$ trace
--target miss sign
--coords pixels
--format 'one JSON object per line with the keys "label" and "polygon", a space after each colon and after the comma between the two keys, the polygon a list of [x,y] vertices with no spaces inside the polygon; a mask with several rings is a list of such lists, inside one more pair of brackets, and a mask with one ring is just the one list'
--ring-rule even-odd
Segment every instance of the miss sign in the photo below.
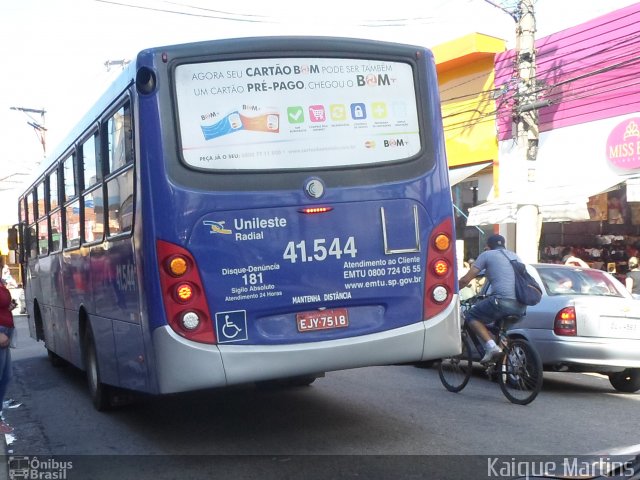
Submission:
{"label": "miss sign", "polygon": [[630,170],[640,168],[640,118],[636,117],[623,121],[614,128],[609,135],[606,146],[607,150],[606,154],[609,162],[619,169]]}

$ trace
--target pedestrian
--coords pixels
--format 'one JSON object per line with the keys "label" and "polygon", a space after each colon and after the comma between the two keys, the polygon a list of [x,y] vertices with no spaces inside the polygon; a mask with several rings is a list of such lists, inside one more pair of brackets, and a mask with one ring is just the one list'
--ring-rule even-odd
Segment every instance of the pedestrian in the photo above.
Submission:
{"label": "pedestrian", "polygon": [[[4,279],[0,283],[0,434],[5,434],[13,432],[13,428],[5,422],[2,416],[2,408],[5,396],[11,375],[11,361],[10,348],[11,340],[14,330],[14,324],[12,311],[16,306],[15,302],[12,298],[10,291],[6,287]],[[0,267],[4,267],[4,257],[0,256]]]}
{"label": "pedestrian", "polygon": [[636,299],[640,299],[640,276],[639,261],[637,257],[629,257],[628,264],[629,270],[626,275],[625,284],[627,289]]}
{"label": "pedestrian", "polygon": [[5,262],[2,268],[2,279],[4,283],[7,288],[17,288],[17,284],[11,274],[11,272],[7,264]]}
{"label": "pedestrian", "polygon": [[566,247],[562,252],[562,262],[566,265],[570,265],[582,267],[589,268],[589,265],[583,260],[576,256],[575,251],[572,247]]}

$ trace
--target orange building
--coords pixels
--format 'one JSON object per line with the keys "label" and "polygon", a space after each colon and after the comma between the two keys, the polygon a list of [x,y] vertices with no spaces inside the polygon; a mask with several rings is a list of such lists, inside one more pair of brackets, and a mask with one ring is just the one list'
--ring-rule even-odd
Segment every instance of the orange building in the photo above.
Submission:
{"label": "orange building", "polygon": [[447,154],[454,202],[456,206],[456,233],[458,240],[458,258],[475,258],[483,248],[485,235],[493,233],[493,227],[466,227],[466,214],[469,208],[485,201],[492,193],[496,194],[499,187],[498,146],[496,123],[497,100],[500,96],[494,85],[494,59],[496,54],[506,50],[506,41],[476,32],[432,48],[438,74]]}

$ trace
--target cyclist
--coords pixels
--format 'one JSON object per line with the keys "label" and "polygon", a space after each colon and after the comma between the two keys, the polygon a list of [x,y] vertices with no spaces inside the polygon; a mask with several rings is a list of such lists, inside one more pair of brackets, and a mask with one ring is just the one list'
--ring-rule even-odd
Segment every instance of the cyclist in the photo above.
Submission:
{"label": "cyclist", "polygon": [[466,311],[464,319],[472,330],[481,338],[484,343],[485,354],[481,360],[482,363],[490,361],[502,353],[486,326],[507,315],[524,316],[527,307],[516,300],[514,271],[509,260],[516,258],[520,260],[518,256],[505,248],[505,240],[503,236],[496,234],[487,239],[487,249],[479,255],[467,273],[459,279],[459,289],[464,288],[483,271],[489,285],[487,297],[479,301]]}

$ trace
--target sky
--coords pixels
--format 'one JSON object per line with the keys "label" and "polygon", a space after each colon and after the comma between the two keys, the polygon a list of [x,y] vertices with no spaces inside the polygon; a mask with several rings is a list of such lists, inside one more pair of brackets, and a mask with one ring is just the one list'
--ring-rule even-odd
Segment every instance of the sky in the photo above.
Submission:
{"label": "sky", "polygon": [[[16,204],[19,191],[30,183],[44,160],[44,151],[35,130],[27,122],[40,124],[46,128],[46,151],[52,152],[121,70],[118,66],[106,67],[105,62],[133,59],[140,50],[150,47],[210,39],[268,35],[309,35],[357,37],[400,42],[429,47],[475,32],[503,38],[511,49],[515,44],[515,22],[509,15],[490,3],[512,9],[517,0],[395,0],[391,2],[364,2],[360,0],[323,0],[319,2],[283,0],[236,0],[228,2],[209,0],[6,0],[0,3],[0,51],[2,55],[0,108],[0,226],[17,222]],[[629,0],[534,0],[537,39],[637,2]],[[46,111],[44,118],[39,113],[26,113],[11,107]]]}

